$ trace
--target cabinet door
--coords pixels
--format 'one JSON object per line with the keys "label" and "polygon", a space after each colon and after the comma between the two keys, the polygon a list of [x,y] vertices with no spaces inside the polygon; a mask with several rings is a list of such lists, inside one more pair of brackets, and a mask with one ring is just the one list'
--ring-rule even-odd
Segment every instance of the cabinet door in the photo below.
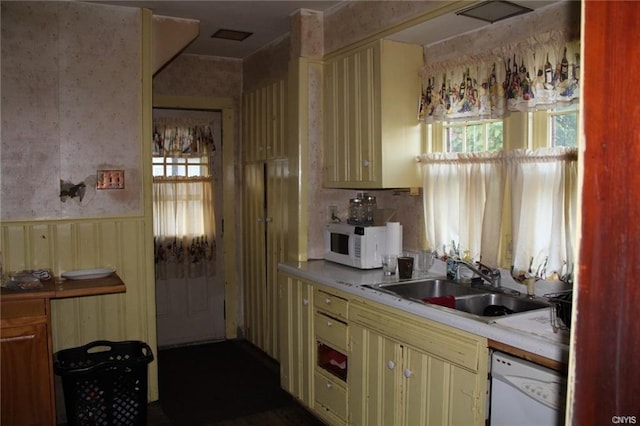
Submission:
{"label": "cabinet door", "polygon": [[287,81],[285,77],[258,89],[246,93],[243,97],[243,118],[244,161],[258,161],[286,157],[286,119]]}
{"label": "cabinet door", "polygon": [[303,403],[307,407],[312,408],[314,399],[313,394],[313,375],[315,363],[315,343],[313,333],[313,287],[311,283],[290,277],[281,273],[278,281],[280,306],[279,317],[279,331],[281,384],[284,389]]}
{"label": "cabinet door", "polygon": [[18,327],[2,328],[0,341],[1,355],[1,387],[2,391],[1,404],[1,424],[6,425],[49,425],[54,424],[54,409],[52,405],[52,392],[50,379],[53,373],[50,369],[47,332],[46,323]]}
{"label": "cabinet door", "polygon": [[347,55],[333,60],[326,64],[324,79],[325,112],[324,163],[324,182],[327,187],[348,187],[358,182],[366,187],[375,187],[380,177],[381,169],[380,157],[379,92],[379,65],[379,48],[375,44]]}
{"label": "cabinet door", "polygon": [[350,341],[348,384],[348,396],[350,416],[350,423],[354,425],[381,426],[401,425],[402,421],[402,383],[403,379],[402,360],[402,349],[401,345],[377,333],[365,328],[358,324],[351,323],[349,327]]}
{"label": "cabinet door", "polygon": [[266,231],[266,254],[265,264],[266,270],[266,281],[265,298],[266,312],[263,324],[265,336],[263,350],[274,358],[278,360],[278,316],[279,306],[277,294],[278,273],[277,264],[285,260],[287,252],[288,208],[287,182],[288,172],[288,159],[270,161],[266,163],[266,203],[265,207],[266,213],[265,221]]}
{"label": "cabinet door", "polygon": [[267,302],[266,250],[265,246],[266,236],[266,229],[264,163],[253,163],[244,165],[243,210],[243,280],[245,328],[246,338],[261,349],[265,346],[265,320],[267,316]]}
{"label": "cabinet door", "polygon": [[405,395],[404,416],[406,425],[477,425],[484,423],[483,407],[477,406],[482,399],[478,393],[485,390],[477,388],[479,381],[485,386],[485,381],[474,373],[423,352],[410,348],[405,347],[404,355],[403,372],[405,379]]}
{"label": "cabinet door", "polygon": [[286,157],[287,153],[286,151],[287,113],[286,107],[287,103],[287,79],[283,78],[266,87],[267,115],[266,119],[267,123],[266,155],[266,159],[276,159]]}

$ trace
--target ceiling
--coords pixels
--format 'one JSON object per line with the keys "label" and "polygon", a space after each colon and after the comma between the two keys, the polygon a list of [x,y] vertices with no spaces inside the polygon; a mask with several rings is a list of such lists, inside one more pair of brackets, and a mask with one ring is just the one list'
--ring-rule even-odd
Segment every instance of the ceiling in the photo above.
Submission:
{"label": "ceiling", "polygon": [[[215,0],[185,1],[181,0],[141,1],[124,1],[108,0],[95,2],[123,6],[148,8],[156,15],[200,20],[200,35],[184,51],[184,53],[244,59],[269,43],[277,40],[290,31],[290,15],[297,10],[302,8],[326,12],[340,7],[339,3],[350,0],[331,1],[327,0],[290,0],[284,1],[262,0],[239,0],[231,1]],[[387,37],[394,40],[427,45],[492,24],[479,20],[450,13],[427,22]],[[229,40],[214,39],[210,36],[220,29],[227,29],[252,32],[253,34],[242,42]],[[513,2],[533,9],[544,7],[561,0],[513,0]]]}

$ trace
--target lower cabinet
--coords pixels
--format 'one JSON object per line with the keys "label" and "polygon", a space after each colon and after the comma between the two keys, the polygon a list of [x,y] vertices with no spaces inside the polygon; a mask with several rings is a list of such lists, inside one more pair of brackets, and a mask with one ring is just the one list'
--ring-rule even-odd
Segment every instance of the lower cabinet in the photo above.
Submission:
{"label": "lower cabinet", "polygon": [[485,423],[486,407],[488,352],[486,339],[373,303],[352,301],[350,307],[350,339],[348,396],[351,425],[481,425]]}
{"label": "lower cabinet", "polygon": [[316,355],[316,350],[313,329],[314,319],[313,284],[303,280],[280,273],[278,277],[279,317],[279,340],[280,348],[279,353],[281,386],[304,405],[313,408],[313,378]]}
{"label": "lower cabinet", "polygon": [[280,320],[279,327],[281,386],[330,426],[343,426],[484,425],[486,416],[488,353],[487,339],[386,306],[348,295],[337,290],[279,272]]}
{"label": "lower cabinet", "polygon": [[55,413],[52,378],[53,374],[48,330],[47,303],[43,298],[23,301],[2,302],[0,342],[1,354],[1,420],[1,425],[55,425]]}

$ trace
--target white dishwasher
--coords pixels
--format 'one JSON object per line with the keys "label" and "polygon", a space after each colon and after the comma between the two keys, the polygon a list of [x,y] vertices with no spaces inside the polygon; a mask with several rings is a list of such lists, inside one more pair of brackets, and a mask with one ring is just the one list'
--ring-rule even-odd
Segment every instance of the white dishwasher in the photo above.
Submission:
{"label": "white dishwasher", "polygon": [[491,364],[491,392],[490,425],[495,426],[559,426],[564,425],[566,392],[566,378],[558,372],[518,358],[499,352],[493,352]]}

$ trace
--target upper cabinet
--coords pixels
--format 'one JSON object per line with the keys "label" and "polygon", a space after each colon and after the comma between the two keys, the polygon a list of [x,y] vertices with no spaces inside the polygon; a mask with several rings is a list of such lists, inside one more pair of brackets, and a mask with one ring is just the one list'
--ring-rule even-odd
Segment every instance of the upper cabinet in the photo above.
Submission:
{"label": "upper cabinet", "polygon": [[399,188],[420,186],[420,172],[416,157],[420,152],[421,136],[417,109],[421,87],[418,73],[423,64],[423,50],[421,46],[401,43],[385,40],[379,40],[359,48],[327,59],[324,70],[324,155],[323,159],[324,185],[331,188]]}
{"label": "upper cabinet", "polygon": [[281,79],[245,94],[243,98],[244,161],[248,162],[266,160],[285,157],[286,135],[286,108],[287,88],[286,79]]}

